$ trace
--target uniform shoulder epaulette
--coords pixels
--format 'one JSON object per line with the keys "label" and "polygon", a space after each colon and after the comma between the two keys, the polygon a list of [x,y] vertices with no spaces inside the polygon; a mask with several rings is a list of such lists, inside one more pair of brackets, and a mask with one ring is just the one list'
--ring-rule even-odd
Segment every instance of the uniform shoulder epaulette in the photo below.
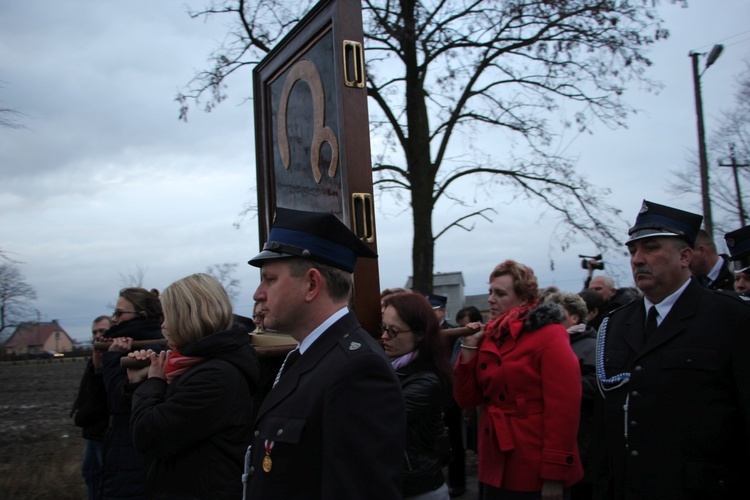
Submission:
{"label": "uniform shoulder epaulette", "polygon": [[634,299],[627,303],[618,307],[615,309],[609,312],[606,317],[609,317],[618,312],[626,309],[630,307],[635,303],[637,303],[642,299],[636,298],[638,299]]}
{"label": "uniform shoulder epaulette", "polygon": [[345,352],[353,355],[362,352],[369,352],[373,351],[372,344],[368,341],[367,337],[371,337],[364,329],[346,333],[338,340],[338,346]]}
{"label": "uniform shoulder epaulette", "polygon": [[745,296],[737,293],[733,291],[729,291],[721,289],[711,290],[710,291],[719,296],[726,297],[729,299],[748,305],[750,305],[750,297]]}

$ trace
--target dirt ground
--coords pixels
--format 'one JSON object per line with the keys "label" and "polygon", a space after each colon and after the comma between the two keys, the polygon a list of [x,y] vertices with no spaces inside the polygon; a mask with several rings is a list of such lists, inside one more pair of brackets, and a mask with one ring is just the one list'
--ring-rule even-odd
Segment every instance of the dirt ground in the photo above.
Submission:
{"label": "dirt ground", "polygon": [[86,499],[86,488],[80,473],[80,466],[84,445],[79,428],[75,427],[69,415],[85,365],[82,359],[59,360],[0,363],[0,498],[12,500],[19,499]]}

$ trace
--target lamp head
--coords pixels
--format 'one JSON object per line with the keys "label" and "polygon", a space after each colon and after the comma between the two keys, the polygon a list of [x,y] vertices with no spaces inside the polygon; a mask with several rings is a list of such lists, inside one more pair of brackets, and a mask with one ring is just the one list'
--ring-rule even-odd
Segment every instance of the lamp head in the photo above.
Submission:
{"label": "lamp head", "polygon": [[712,65],[720,56],[723,50],[724,46],[720,44],[716,44],[712,49],[707,58],[706,63],[706,69]]}

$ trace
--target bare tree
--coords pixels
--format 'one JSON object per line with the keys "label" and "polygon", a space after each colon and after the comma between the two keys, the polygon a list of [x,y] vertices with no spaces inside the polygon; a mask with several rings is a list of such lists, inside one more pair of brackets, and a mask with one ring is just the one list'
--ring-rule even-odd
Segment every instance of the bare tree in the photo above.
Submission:
{"label": "bare tree", "polygon": [[238,263],[225,263],[207,266],[206,273],[217,279],[225,289],[231,301],[234,302],[239,295],[240,291],[240,281],[233,276],[238,266]]}
{"label": "bare tree", "polygon": [[[23,114],[13,109],[2,107],[0,107],[0,127],[15,129],[25,128],[24,125],[18,122],[17,119],[24,115]],[[0,88],[2,88],[1,84],[5,82],[0,81]]]}
{"label": "bare tree", "polygon": [[[493,203],[520,200],[552,212],[561,222],[560,244],[563,249],[579,235],[589,239],[599,248],[616,248],[619,243],[611,229],[620,212],[605,203],[607,191],[594,187],[574,171],[574,162],[554,151],[556,125],[549,121],[572,107],[572,116],[561,119],[563,125],[587,132],[593,119],[615,126],[623,126],[631,109],[621,98],[626,82],[635,80],[651,87],[644,73],[650,63],[644,52],[652,43],[669,36],[656,12],[657,2],[616,2],[609,0],[468,0],[463,2],[440,0],[363,0],[368,77],[367,92],[375,106],[370,109],[371,129],[384,143],[374,154],[373,167],[379,189],[410,205],[413,216],[412,258],[415,288],[431,291],[435,242],[451,228],[473,229],[472,218],[489,217],[493,209],[476,207],[456,193],[465,181],[480,187]],[[275,0],[216,0],[203,10],[191,13],[192,17],[233,16],[234,22],[223,45],[211,56],[212,68],[199,72],[178,97],[181,119],[186,119],[191,100],[208,112],[226,97],[227,77],[257,62],[298,20],[312,3]],[[455,220],[433,228],[433,211],[441,200],[463,206],[466,211]]]}
{"label": "bare tree", "polygon": [[24,128],[24,126],[15,120],[22,115],[21,113],[12,109],[6,108],[0,108],[0,127],[11,128],[15,129]]}
{"label": "bare tree", "polygon": [[143,287],[144,280],[147,270],[147,268],[139,264],[137,264],[134,271],[133,271],[128,274],[119,274],[120,278],[121,286],[125,288],[130,287]]}
{"label": "bare tree", "polygon": [[[737,174],[741,197],[738,201],[737,186],[735,182],[733,168],[719,165],[727,165],[732,163],[731,157],[733,153],[736,164],[743,165],[750,163],[750,61],[747,60],[745,69],[737,78],[737,87],[734,106],[729,110],[722,111],[716,128],[710,133],[708,144],[709,162],[709,188],[714,219],[716,236],[731,231],[748,224],[747,214],[750,209],[750,167],[737,167]],[[672,172],[675,177],[668,185],[669,191],[676,194],[686,193],[701,194],[700,185],[697,181],[699,173],[697,153],[693,152],[686,160],[686,164],[684,170]],[[743,210],[744,220],[740,222],[740,199]]]}
{"label": "bare tree", "polygon": [[36,310],[31,306],[31,302],[37,298],[36,292],[32,286],[25,282],[25,279],[18,267],[14,264],[9,263],[0,265],[0,339],[5,330],[16,326],[21,322],[28,320],[33,316],[37,315]]}

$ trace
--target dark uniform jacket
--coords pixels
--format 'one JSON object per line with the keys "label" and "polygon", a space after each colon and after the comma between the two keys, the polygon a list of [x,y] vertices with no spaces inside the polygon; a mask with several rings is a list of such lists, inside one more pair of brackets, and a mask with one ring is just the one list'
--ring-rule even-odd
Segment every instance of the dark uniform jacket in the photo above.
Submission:
{"label": "dark uniform jacket", "polygon": [[258,362],[246,328],[241,326],[230,330],[210,335],[180,348],[180,353],[186,356],[204,357],[204,361],[178,376],[170,383],[156,377],[147,379],[133,394],[131,425],[134,444],[137,450],[145,455],[147,464],[146,485],[149,498],[180,499],[239,499],[242,495],[242,474],[245,452],[252,438],[252,395],[259,376]]}
{"label": "dark uniform jacket", "polygon": [[[401,477],[404,460],[405,422],[405,406],[398,380],[383,350],[369,334],[363,330],[352,313],[347,313],[322,334],[284,374],[265,399],[258,413],[251,455],[249,499],[323,499],[388,499],[401,498]],[[269,472],[265,472],[262,464],[267,450],[272,464]]]}
{"label": "dark uniform jacket", "polygon": [[722,289],[730,292],[734,291],[734,274],[729,266],[730,260],[729,256],[722,254],[720,257],[722,258],[723,262],[716,280],[710,283],[707,287],[713,290],[717,290]]}
{"label": "dark uniform jacket", "polygon": [[[608,377],[630,372],[630,379],[618,388],[613,384],[602,384],[611,388],[599,402],[597,410],[604,412],[595,421],[604,435],[595,441],[595,462],[607,466],[598,476],[599,499],[608,490],[607,498],[628,499],[732,499],[745,497],[744,486],[750,470],[750,307],[733,295],[706,289],[693,278],[656,331],[644,345],[645,306],[642,300],[636,301],[612,313],[599,330],[597,362],[602,363]],[[599,371],[599,383],[604,376]]]}

